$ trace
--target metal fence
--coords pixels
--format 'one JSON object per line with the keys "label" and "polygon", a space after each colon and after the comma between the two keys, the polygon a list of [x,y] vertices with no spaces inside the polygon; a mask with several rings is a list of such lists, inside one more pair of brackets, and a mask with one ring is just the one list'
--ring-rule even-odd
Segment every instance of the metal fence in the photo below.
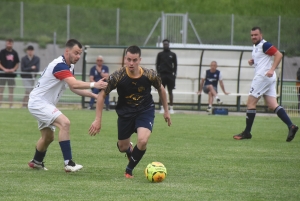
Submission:
{"label": "metal fence", "polygon": [[[291,117],[299,117],[299,102],[298,98],[300,94],[294,82],[285,82],[282,87],[282,105]],[[75,94],[68,89],[67,89],[59,101],[58,106],[61,109],[65,108],[72,109],[82,109],[82,101],[81,97]],[[14,89],[13,108],[22,108],[22,101],[25,93],[25,89],[22,82],[22,78],[15,77],[16,85]],[[0,105],[0,108],[9,108],[8,89],[6,85],[3,94],[3,99]],[[183,84],[190,85],[190,80],[178,78]],[[186,109],[186,107],[179,105],[174,104],[176,110]],[[232,111],[236,111],[236,106],[223,105]],[[113,93],[110,97],[111,104],[113,104],[116,97]],[[241,106],[241,111],[245,112],[245,101]],[[257,105],[265,104],[262,98]],[[197,107],[187,107],[191,110],[197,110]],[[207,101],[207,96],[203,96],[203,102]],[[268,112],[272,113],[272,111],[265,110],[261,110],[261,112]],[[81,78],[82,74],[77,74],[77,78]],[[180,97],[177,96],[176,99],[180,101]],[[205,110],[206,107],[202,107],[201,110]],[[227,85],[226,87],[231,87]],[[226,83],[226,80],[223,82]]]}
{"label": "metal fence", "polygon": [[161,12],[149,12],[129,10],[90,8],[86,8],[69,5],[62,6],[46,4],[37,4],[18,2],[0,1],[0,38],[13,38],[17,40],[35,41],[42,45],[49,43],[56,43],[61,44],[70,38],[76,38],[84,44],[109,45],[128,45],[135,44],[141,46],[154,46],[164,37],[168,37],[174,40],[181,38],[183,43],[196,44],[202,43],[207,44],[242,45],[251,45],[249,40],[251,27],[258,26],[262,28],[265,39],[276,45],[280,49],[286,51],[286,55],[293,55],[300,54],[300,18],[296,18],[277,16],[253,16],[225,15],[204,15],[195,13],[175,14],[183,20],[168,20],[169,14]]}

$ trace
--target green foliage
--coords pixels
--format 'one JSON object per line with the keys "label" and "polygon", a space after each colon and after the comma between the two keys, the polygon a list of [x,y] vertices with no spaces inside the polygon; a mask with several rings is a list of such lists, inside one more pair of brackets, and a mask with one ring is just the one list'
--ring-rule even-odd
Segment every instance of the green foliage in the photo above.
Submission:
{"label": "green foliage", "polygon": [[[84,166],[83,170],[74,174],[64,172],[62,155],[58,142],[58,130],[56,131],[55,140],[49,147],[45,160],[48,171],[36,171],[28,168],[26,163],[33,157],[36,142],[40,136],[37,127],[36,121],[25,109],[0,109],[1,146],[0,159],[1,170],[0,179],[0,190],[1,200],[91,200],[135,200],[139,201],[154,200],[190,200],[250,201],[255,200],[300,200],[299,185],[300,176],[299,167],[300,163],[297,152],[300,148],[299,135],[290,143],[285,142],[287,131],[286,126],[276,117],[264,117],[257,115],[252,132],[253,136],[252,140],[236,141],[232,139],[232,135],[240,132],[244,127],[245,120],[244,116],[222,116],[187,114],[178,114],[172,115],[172,126],[168,128],[161,114],[156,114],[154,129],[149,141],[146,154],[134,171],[134,179],[124,179],[124,170],[128,162],[126,157],[118,151],[116,146],[117,136],[117,130],[116,125],[117,117],[114,111],[104,112],[101,133],[93,137],[88,135],[88,129],[94,118],[95,112],[84,110],[64,110],[64,114],[71,120],[71,141],[74,160]],[[144,169],[151,161],[160,161],[166,166],[168,173],[167,178],[161,183],[149,183],[145,177]],[[132,141],[136,144],[136,135],[132,135]],[[295,123],[298,118],[294,118]]]}

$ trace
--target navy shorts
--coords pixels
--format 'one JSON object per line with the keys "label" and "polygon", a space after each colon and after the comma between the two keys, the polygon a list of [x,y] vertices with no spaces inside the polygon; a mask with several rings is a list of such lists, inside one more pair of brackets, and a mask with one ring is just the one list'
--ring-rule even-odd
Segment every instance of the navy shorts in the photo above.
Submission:
{"label": "navy shorts", "polygon": [[133,117],[118,117],[118,139],[120,140],[124,140],[130,138],[132,134],[137,132],[137,128],[142,127],[147,128],[152,132],[153,125],[154,123],[155,111],[154,107],[151,107],[151,108],[138,114],[137,116]]}

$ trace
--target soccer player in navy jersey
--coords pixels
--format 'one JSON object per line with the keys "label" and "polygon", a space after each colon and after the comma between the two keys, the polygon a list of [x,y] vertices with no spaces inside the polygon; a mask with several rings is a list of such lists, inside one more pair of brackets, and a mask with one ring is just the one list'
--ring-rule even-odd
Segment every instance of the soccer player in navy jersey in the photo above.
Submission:
{"label": "soccer player in navy jersey", "polygon": [[30,168],[36,169],[47,170],[43,162],[48,146],[53,142],[54,138],[55,128],[59,128],[58,140],[60,145],[64,160],[64,168],[66,172],[75,172],[82,169],[82,165],[77,164],[73,161],[70,140],[70,121],[56,106],[57,103],[65,90],[69,87],[71,91],[78,95],[97,98],[97,95],[87,90],[81,90],[91,88],[106,89],[107,83],[100,79],[98,82],[85,82],[78,80],[74,77],[74,64],[76,64],[80,58],[82,51],[82,45],[76,39],[69,39],[66,44],[64,54],[53,60],[44,70],[35,87],[31,92],[29,96],[28,109],[31,114],[37,119],[41,136],[36,145],[35,153],[33,159],[28,164]]}
{"label": "soccer player in navy jersey", "polygon": [[[248,60],[249,65],[254,66],[255,70],[255,74],[251,84],[251,87],[249,93],[247,105],[246,120],[246,126],[245,130],[241,133],[233,136],[233,138],[237,140],[248,139],[252,139],[251,130],[254,120],[256,113],[256,106],[259,99],[263,96],[266,103],[269,108],[274,111],[277,115],[287,126],[289,131],[287,137],[286,141],[288,142],[292,141],[295,135],[298,130],[298,126],[292,123],[289,117],[282,106],[279,106],[276,99],[276,74],[275,70],[281,61],[283,55],[272,44],[263,39],[262,33],[260,27],[253,27],[251,30],[251,39],[253,44],[252,59]],[[271,60],[274,55],[274,61]]]}
{"label": "soccer player in navy jersey", "polygon": [[[103,103],[106,95],[108,95],[113,89],[117,88],[118,98],[116,109],[118,116],[118,139],[117,146],[120,152],[126,152],[129,162],[125,170],[125,178],[133,178],[132,171],[142,158],[146,150],[147,143],[153,128],[155,113],[155,108],[153,99],[151,93],[151,86],[154,86],[157,90],[161,99],[164,110],[164,119],[170,127],[171,123],[171,120],[168,108],[166,92],[161,82],[160,78],[154,70],[147,69],[139,66],[141,59],[141,49],[137,46],[131,46],[127,48],[125,58],[125,67],[120,68],[109,76],[107,88],[99,93],[96,105],[96,116],[94,121],[89,128],[89,134],[93,136],[100,132],[101,126]],[[137,134],[137,143],[133,149],[133,147],[130,138],[135,131]]]}
{"label": "soccer player in navy jersey", "polygon": [[225,88],[223,82],[223,78],[221,73],[218,69],[217,71],[217,63],[216,61],[212,61],[210,65],[210,69],[205,71],[201,76],[201,80],[200,87],[198,93],[200,95],[203,89],[204,93],[208,94],[208,104],[207,112],[211,113],[212,111],[212,106],[214,98],[215,98],[218,104],[222,104],[222,102],[220,98],[218,97],[218,93],[217,86],[218,88],[218,83],[220,83],[221,88],[224,94],[228,95],[229,93],[225,91]]}

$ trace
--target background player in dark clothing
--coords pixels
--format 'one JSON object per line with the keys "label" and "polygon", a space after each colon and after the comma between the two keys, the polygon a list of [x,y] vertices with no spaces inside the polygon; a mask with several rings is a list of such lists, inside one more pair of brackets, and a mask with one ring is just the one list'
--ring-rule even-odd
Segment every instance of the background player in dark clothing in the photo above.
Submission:
{"label": "background player in dark clothing", "polygon": [[[175,89],[175,83],[177,71],[177,57],[175,53],[170,51],[169,44],[169,40],[164,38],[163,43],[163,51],[158,53],[156,60],[156,69],[158,73],[161,77],[162,83],[163,86],[168,88],[170,107],[170,113],[172,114],[174,113],[173,106],[173,95],[172,90]],[[161,105],[161,109],[160,113],[164,113],[164,109]]]}
{"label": "background player in dark clothing", "polygon": [[13,102],[13,93],[15,85],[15,79],[16,75],[14,72],[18,69],[19,65],[19,59],[18,54],[13,48],[13,40],[11,39],[7,39],[6,42],[6,48],[0,51],[0,57],[0,106],[1,106],[3,95],[4,88],[6,84],[7,83],[9,91],[9,104],[10,108],[12,108]]}
{"label": "background player in dark clothing", "polygon": [[[155,112],[154,102],[151,93],[151,86],[153,86],[157,89],[165,111],[164,114],[164,118],[170,127],[171,123],[170,115],[168,109],[166,91],[161,83],[161,79],[154,70],[147,69],[139,66],[141,59],[141,51],[139,47],[135,46],[131,46],[127,48],[125,58],[125,66],[116,71],[109,76],[107,89],[100,92],[97,99],[96,108],[96,117],[89,130],[90,135],[95,135],[100,132],[102,115],[103,103],[106,95],[110,93],[113,89],[117,88],[118,98],[116,109],[118,116],[118,141],[117,145],[120,152],[126,152],[129,162],[125,170],[125,178],[133,178],[132,171],[142,158],[146,150],[147,143],[153,128]],[[130,139],[131,135],[135,132],[137,133],[137,145],[133,148]]]}
{"label": "background player in dark clothing", "polygon": [[212,106],[214,98],[215,98],[218,104],[222,104],[222,102],[218,96],[218,89],[217,91],[218,81],[224,94],[229,94],[229,93],[225,91],[224,85],[222,79],[222,75],[220,71],[218,70],[217,69],[217,63],[216,61],[212,61],[210,65],[210,69],[205,71],[206,72],[202,74],[201,79],[200,87],[198,93],[199,94],[201,94],[203,88],[203,92],[207,94],[208,94],[208,100],[209,106],[208,104],[207,112],[212,112]]}

